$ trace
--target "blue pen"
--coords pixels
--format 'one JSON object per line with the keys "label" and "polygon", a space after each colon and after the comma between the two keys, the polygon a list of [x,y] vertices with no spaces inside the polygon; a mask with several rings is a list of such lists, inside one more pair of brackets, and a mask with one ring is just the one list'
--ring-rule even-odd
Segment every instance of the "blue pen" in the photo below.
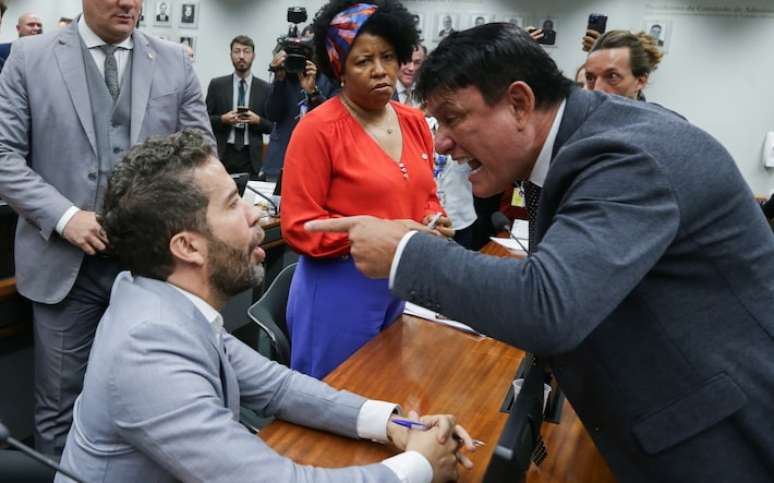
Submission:
{"label": "blue pen", "polygon": [[[394,418],[390,421],[397,425],[408,428],[409,430],[413,429],[426,430],[427,426],[421,422],[408,419],[398,418]],[[473,443],[475,447],[481,447],[486,444],[482,441],[474,439]],[[454,435],[454,439],[458,439],[457,435]]]}
{"label": "blue pen", "polygon": [[392,418],[391,422],[403,427],[410,429],[415,429],[426,430],[427,426],[424,423],[407,419],[399,418]]}

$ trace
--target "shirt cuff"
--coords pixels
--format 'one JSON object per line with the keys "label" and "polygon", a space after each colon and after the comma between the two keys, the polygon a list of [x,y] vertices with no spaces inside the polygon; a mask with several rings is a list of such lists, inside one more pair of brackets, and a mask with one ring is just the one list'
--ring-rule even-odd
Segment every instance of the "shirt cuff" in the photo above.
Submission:
{"label": "shirt cuff", "polygon": [[367,400],[361,407],[358,417],[357,424],[357,434],[361,438],[383,443],[388,443],[387,430],[387,426],[389,418],[392,414],[396,413],[399,408],[397,404],[374,400]]}
{"label": "shirt cuff", "polygon": [[425,457],[416,451],[408,451],[382,461],[382,463],[395,473],[401,483],[431,483],[433,477],[433,473],[431,465]]}
{"label": "shirt cuff", "polygon": [[62,216],[58,222],[55,228],[56,232],[62,237],[64,229],[67,224],[76,213],[81,210],[75,206],[71,206]]}
{"label": "shirt cuff", "polygon": [[398,245],[394,256],[392,262],[389,277],[389,283],[388,287],[391,291],[394,285],[394,281],[399,263],[401,257],[406,245],[411,237],[417,233],[417,231],[410,231],[403,236]]}

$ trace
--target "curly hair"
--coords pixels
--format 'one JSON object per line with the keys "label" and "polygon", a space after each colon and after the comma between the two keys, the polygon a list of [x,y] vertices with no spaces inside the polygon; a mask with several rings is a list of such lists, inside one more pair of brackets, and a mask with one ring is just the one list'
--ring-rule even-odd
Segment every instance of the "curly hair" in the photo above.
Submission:
{"label": "curly hair", "polygon": [[605,33],[597,39],[591,49],[590,53],[600,50],[627,47],[630,53],[630,64],[633,75],[637,77],[649,74],[656,69],[661,60],[663,55],[657,46],[655,39],[650,35],[644,32],[634,33],[624,30],[612,30]]}
{"label": "curly hair", "polygon": [[174,235],[186,230],[209,233],[206,218],[208,198],[201,190],[194,178],[194,170],[205,164],[212,154],[212,148],[203,134],[199,130],[187,129],[173,135],[152,137],[145,142],[130,149],[110,178],[101,215],[99,219],[109,241],[110,254],[115,256],[136,275],[165,280],[172,273],[174,261],[169,249],[169,242]]}
{"label": "curly hair", "polygon": [[[360,3],[369,3],[378,7],[374,14],[364,23],[358,34],[366,33],[383,38],[394,47],[398,61],[402,64],[410,61],[413,50],[419,39],[413,18],[406,8],[397,0],[332,0],[321,8],[317,13],[311,25],[314,35],[314,43],[318,67],[320,71],[330,78],[336,78],[328,57],[325,42],[330,23],[337,14],[353,5]],[[342,65],[346,60],[342,58]]]}

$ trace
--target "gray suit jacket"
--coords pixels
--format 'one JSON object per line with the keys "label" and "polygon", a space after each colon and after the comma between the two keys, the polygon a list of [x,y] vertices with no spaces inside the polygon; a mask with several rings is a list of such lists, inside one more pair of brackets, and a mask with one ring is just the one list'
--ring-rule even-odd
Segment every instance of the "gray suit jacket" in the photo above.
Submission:
{"label": "gray suit jacket", "polygon": [[[345,391],[336,391],[323,383],[268,360],[221,330],[222,338],[217,337],[211,325],[189,299],[173,287],[161,281],[138,277],[133,279],[128,272],[122,272],[115,281],[109,307],[99,325],[86,374],[83,391],[75,404],[73,421],[61,463],[89,483],[156,482],[188,481],[193,482],[397,482],[395,474],[383,464],[338,469],[322,469],[297,465],[276,453],[254,434],[246,430],[238,421],[240,403],[267,417],[274,417],[356,438],[357,417],[365,398]],[[56,481],[68,481],[60,475]]]}
{"label": "gray suit jacket", "polygon": [[394,282],[394,294],[434,309],[507,343],[546,356],[563,390],[617,477],[623,482],[769,481],[774,471],[774,433],[771,429],[774,395],[774,238],[730,155],[715,139],[662,107],[575,89],[568,99],[538,210],[536,252],[524,261],[493,258],[470,252],[431,236],[415,235],[405,247]]}
{"label": "gray suit jacket", "polygon": [[[76,21],[69,28],[43,35],[26,37],[15,42],[0,79],[0,195],[20,216],[17,229],[15,249],[17,286],[23,295],[37,302],[56,303],[69,293],[81,265],[83,252],[60,237],[55,231],[56,223],[71,205],[93,211],[96,205],[97,185],[95,174],[98,167],[96,139],[83,58]],[[133,35],[131,144],[138,144],[151,135],[166,135],[188,127],[199,128],[212,137],[209,122],[198,81],[182,47],[135,31]]]}

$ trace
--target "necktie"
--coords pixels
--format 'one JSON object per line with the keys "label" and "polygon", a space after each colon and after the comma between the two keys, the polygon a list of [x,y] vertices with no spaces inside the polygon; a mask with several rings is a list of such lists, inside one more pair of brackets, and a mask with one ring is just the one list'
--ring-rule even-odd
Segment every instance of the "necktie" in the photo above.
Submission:
{"label": "necktie", "polygon": [[115,104],[120,92],[120,85],[118,77],[118,71],[117,62],[114,54],[118,48],[113,45],[108,44],[100,46],[100,47],[105,54],[104,69],[105,82],[108,90]]}
{"label": "necktie", "polygon": [[524,181],[524,192],[529,225],[529,249],[530,253],[534,251],[536,244],[536,225],[537,213],[541,191],[541,188],[537,185],[529,181]]}
{"label": "necktie", "polygon": [[403,104],[407,105],[411,105],[412,103],[413,98],[412,91],[411,89],[407,89],[404,91],[404,95]]}
{"label": "necktie", "polygon": [[245,101],[246,93],[246,81],[243,79],[241,79],[239,85],[238,97],[238,101],[237,106],[240,107],[245,107],[246,105]]}
{"label": "necktie", "polygon": [[[235,126],[235,133],[234,148],[239,151],[243,148],[245,144],[244,140],[245,132],[245,123],[240,123]],[[246,81],[242,78],[239,83],[238,94],[238,98],[237,107],[245,107],[246,89]]]}

